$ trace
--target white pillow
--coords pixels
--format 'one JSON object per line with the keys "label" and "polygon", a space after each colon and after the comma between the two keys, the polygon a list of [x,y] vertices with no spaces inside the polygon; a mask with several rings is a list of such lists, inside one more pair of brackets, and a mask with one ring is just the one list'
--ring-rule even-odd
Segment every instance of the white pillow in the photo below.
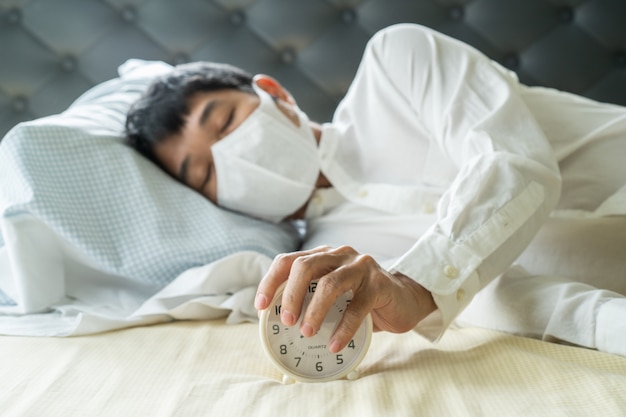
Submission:
{"label": "white pillow", "polygon": [[[129,107],[156,76],[172,68],[166,63],[133,60],[120,67],[120,77],[98,85],[84,94],[66,111],[61,114],[21,124],[12,129],[0,143],[0,260],[5,259],[4,267],[0,264],[0,305],[10,303],[2,290],[14,299],[25,297],[19,291],[24,281],[43,279],[29,276],[28,262],[37,263],[37,259],[70,256],[81,259],[92,268],[130,280],[162,287],[185,270],[209,263],[239,251],[255,251],[268,256],[296,249],[299,244],[299,236],[290,224],[273,225],[220,209],[199,194],[178,183],[132,149],[123,144],[124,123]],[[9,232],[18,219],[26,219],[51,231],[63,248],[60,255],[50,255],[59,247],[18,244]],[[67,292],[60,291],[31,304],[21,308],[22,313],[44,308]],[[21,259],[25,266],[22,270],[15,270],[14,259]]]}

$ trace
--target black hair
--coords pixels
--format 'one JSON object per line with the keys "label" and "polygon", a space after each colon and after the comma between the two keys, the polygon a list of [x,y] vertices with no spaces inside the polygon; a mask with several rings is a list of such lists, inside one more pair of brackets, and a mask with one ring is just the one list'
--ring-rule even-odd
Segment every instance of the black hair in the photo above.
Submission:
{"label": "black hair", "polygon": [[179,133],[184,126],[186,117],[189,113],[188,103],[191,97],[200,92],[216,91],[226,89],[235,89],[247,92],[254,93],[252,86],[252,75],[241,69],[227,64],[207,62],[196,62],[177,66],[169,73],[156,79],[131,107],[128,113],[125,126],[126,132],[125,142],[153,162],[162,167],[161,163],[156,158],[154,152],[154,146],[168,137]]}

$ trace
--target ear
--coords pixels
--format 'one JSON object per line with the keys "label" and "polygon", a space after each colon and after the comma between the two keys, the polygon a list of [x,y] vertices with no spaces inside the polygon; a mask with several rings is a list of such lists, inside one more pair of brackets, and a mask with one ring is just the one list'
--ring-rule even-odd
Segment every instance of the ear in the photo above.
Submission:
{"label": "ear", "polygon": [[278,98],[290,104],[295,105],[295,101],[291,95],[277,80],[270,76],[262,74],[258,74],[254,76],[253,81],[259,87],[274,97]]}

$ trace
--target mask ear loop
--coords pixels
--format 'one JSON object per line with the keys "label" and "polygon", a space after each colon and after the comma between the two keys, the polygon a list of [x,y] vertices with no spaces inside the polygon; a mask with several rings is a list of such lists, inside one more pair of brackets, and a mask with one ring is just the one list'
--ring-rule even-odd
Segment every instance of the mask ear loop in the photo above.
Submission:
{"label": "mask ear loop", "polygon": [[268,95],[276,97],[281,100],[291,105],[296,105],[296,102],[293,97],[277,80],[270,76],[263,74],[258,74],[253,77],[253,85],[255,85],[260,89],[264,90]]}
{"label": "mask ear loop", "polygon": [[277,100],[280,99],[276,96],[271,94],[253,82],[252,86],[255,92],[260,99],[260,103],[259,108],[271,108],[271,111],[276,111],[282,114],[278,108]]}
{"label": "mask ear loop", "polygon": [[[273,113],[277,118],[293,125],[298,129],[302,129],[304,125],[307,129],[310,125],[309,120],[305,113],[301,110],[293,100],[289,101],[285,101],[280,95],[275,95],[267,91],[256,83],[253,81],[253,88],[255,92],[259,97],[261,102],[259,107],[263,107],[268,111]],[[297,124],[279,108],[280,104],[279,101],[286,102],[291,108],[290,110],[297,120]]]}

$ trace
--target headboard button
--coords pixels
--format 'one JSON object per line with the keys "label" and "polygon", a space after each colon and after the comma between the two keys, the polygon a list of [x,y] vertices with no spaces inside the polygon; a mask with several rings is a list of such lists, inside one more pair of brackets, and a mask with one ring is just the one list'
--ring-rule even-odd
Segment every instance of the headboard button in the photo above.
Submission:
{"label": "headboard button", "polygon": [[296,52],[293,48],[289,47],[287,47],[280,52],[280,59],[282,63],[286,65],[290,65],[294,63],[296,59]]}
{"label": "headboard button", "polygon": [[12,25],[16,25],[22,22],[22,12],[19,8],[15,7],[10,9],[5,13],[5,14],[4,18],[7,23]]}
{"label": "headboard button", "polygon": [[559,9],[557,13],[558,19],[561,23],[567,24],[571,23],[574,19],[574,9],[571,7],[567,7],[567,6]]}
{"label": "headboard button", "polygon": [[245,23],[246,18],[245,14],[242,10],[239,10],[232,12],[229,17],[229,19],[230,23],[234,26],[240,26]]}
{"label": "headboard button", "polygon": [[11,104],[11,107],[15,113],[24,113],[28,108],[28,101],[26,97],[22,96],[18,96],[14,97]]}
{"label": "headboard button", "polygon": [[190,56],[183,52],[179,52],[174,56],[172,61],[174,65],[179,65],[187,63],[191,61]]}
{"label": "headboard button", "polygon": [[136,8],[132,6],[127,6],[122,9],[120,13],[123,20],[128,23],[134,23],[137,19],[138,16]]}
{"label": "headboard button", "polygon": [[341,11],[340,16],[341,21],[347,24],[350,24],[354,22],[357,18],[357,12],[353,9],[345,9]]}
{"label": "headboard button", "polygon": [[462,5],[455,5],[451,7],[450,8],[448,14],[450,18],[451,19],[455,21],[459,21],[463,19],[465,13],[464,9]]}
{"label": "headboard button", "polygon": [[75,57],[71,55],[67,55],[63,57],[62,57],[60,61],[60,66],[62,70],[68,73],[72,72],[76,69],[77,65],[77,61]]}
{"label": "headboard button", "polygon": [[503,60],[503,65],[507,68],[515,71],[515,70],[519,69],[520,65],[520,59],[518,55],[514,53],[509,53],[511,54],[506,55]]}

